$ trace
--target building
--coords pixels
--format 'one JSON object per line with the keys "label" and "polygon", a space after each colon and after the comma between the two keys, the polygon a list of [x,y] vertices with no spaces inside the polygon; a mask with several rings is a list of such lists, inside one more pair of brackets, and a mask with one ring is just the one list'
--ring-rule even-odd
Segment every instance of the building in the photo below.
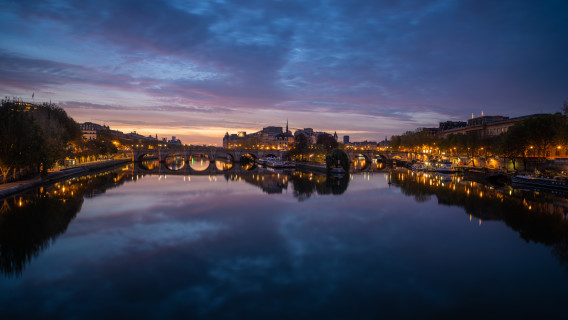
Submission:
{"label": "building", "polygon": [[344,135],[343,139],[343,143],[346,144],[350,143],[349,142],[350,136],[346,135]]}
{"label": "building", "polygon": [[285,131],[282,127],[272,126],[265,127],[260,131],[250,134],[246,134],[246,132],[242,131],[237,134],[229,134],[227,131],[223,139],[223,147],[226,148],[253,149],[270,149],[287,150],[294,141],[294,137],[288,129],[288,123],[287,121]]}
{"label": "building", "polygon": [[90,122],[80,123],[79,126],[83,133],[83,139],[87,141],[90,140],[95,140],[97,137],[98,132],[103,131],[103,130],[108,131],[110,130],[108,126],[102,126],[98,124]]}
{"label": "building", "polygon": [[[485,116],[469,119],[464,127],[460,121],[458,126],[444,125],[450,123],[449,121],[445,122],[441,122],[438,132],[438,136],[444,138],[451,134],[461,134],[474,135],[480,138],[494,137],[506,132],[511,126],[520,121],[532,117],[538,116],[543,114],[535,114],[512,118],[501,116]],[[449,127],[449,130],[444,128]]]}
{"label": "building", "polygon": [[356,142],[351,142],[346,144],[344,148],[349,149],[358,150],[356,149],[363,150],[376,150],[378,145],[379,144],[375,141],[370,141],[364,140],[366,141]]}
{"label": "building", "polygon": [[424,133],[424,134],[433,136],[437,135],[439,128],[428,128],[420,127],[422,128],[417,128],[416,131],[418,133]]}
{"label": "building", "polygon": [[175,138],[177,137],[173,136],[172,135],[172,139],[167,141],[167,144],[170,145],[176,145],[181,146],[182,144],[181,140]]}
{"label": "building", "polygon": [[459,128],[467,126],[467,122],[463,121],[447,121],[445,122],[441,122],[440,121],[438,130],[440,131],[453,129],[455,128]]}

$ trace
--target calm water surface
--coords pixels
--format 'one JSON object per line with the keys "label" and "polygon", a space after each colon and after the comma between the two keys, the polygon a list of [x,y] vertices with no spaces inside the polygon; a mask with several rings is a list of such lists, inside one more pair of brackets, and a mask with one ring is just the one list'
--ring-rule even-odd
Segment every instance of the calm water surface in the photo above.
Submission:
{"label": "calm water surface", "polygon": [[563,195],[503,188],[494,189],[455,177],[416,174],[403,170],[353,174],[340,179],[305,173],[281,173],[252,168],[249,172],[236,167],[224,174],[148,174],[138,167],[130,167],[86,177],[78,178],[0,202],[0,314],[3,319],[26,318],[75,319],[135,318],[335,319],[420,318],[564,318],[568,289],[568,199]]}

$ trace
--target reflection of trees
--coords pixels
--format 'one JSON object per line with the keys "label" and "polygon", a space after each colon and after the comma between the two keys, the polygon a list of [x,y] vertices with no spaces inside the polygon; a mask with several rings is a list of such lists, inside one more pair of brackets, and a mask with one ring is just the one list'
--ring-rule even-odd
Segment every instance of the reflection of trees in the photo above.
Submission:
{"label": "reflection of trees", "polygon": [[0,204],[0,273],[19,276],[28,262],[36,257],[54,241],[57,237],[65,232],[69,224],[80,210],[85,197],[91,197],[104,192],[110,188],[120,185],[126,180],[124,175],[114,171],[85,176],[58,183],[47,188],[41,188],[29,193],[9,199],[3,200]]}
{"label": "reflection of trees", "polygon": [[422,175],[404,171],[400,171],[392,175],[391,183],[401,188],[403,194],[420,199],[432,196],[436,196],[440,204],[460,206],[464,208],[467,213],[482,220],[500,220],[517,232],[525,240],[544,244],[553,248],[553,253],[568,270],[568,213],[568,199],[544,193],[510,189],[494,189],[484,185],[473,182],[461,181],[455,178],[451,181],[444,181],[432,175]]}
{"label": "reflection of trees", "polygon": [[296,172],[290,177],[294,189],[293,194],[299,201],[303,201],[307,199],[315,192],[321,195],[333,194],[335,195],[342,194],[347,189],[349,181],[349,176],[345,175],[340,178],[329,176],[325,176],[312,173]]}
{"label": "reflection of trees", "polygon": [[263,173],[257,172],[249,174],[240,174],[241,179],[250,184],[258,186],[266,193],[271,194],[282,193],[283,189],[287,189],[288,183],[288,175],[283,173],[277,173],[265,172]]}
{"label": "reflection of trees", "polygon": [[338,195],[344,193],[349,183],[349,176],[346,175],[340,178],[335,177],[297,171],[293,172],[273,172],[260,170],[237,173],[225,174],[226,181],[234,181],[243,180],[248,183],[259,187],[265,192],[270,194],[281,193],[288,188],[290,182],[293,186],[293,196],[300,201],[307,199],[315,192],[321,195],[330,195],[328,194]]}

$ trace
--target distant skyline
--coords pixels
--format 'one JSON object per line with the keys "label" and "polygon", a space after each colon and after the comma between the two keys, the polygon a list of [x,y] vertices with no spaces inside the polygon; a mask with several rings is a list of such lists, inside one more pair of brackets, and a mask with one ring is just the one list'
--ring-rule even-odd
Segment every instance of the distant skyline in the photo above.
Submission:
{"label": "distant skyline", "polygon": [[437,126],[439,121],[468,119],[473,114],[514,116],[559,112],[568,94],[568,1],[526,1],[522,0],[480,1],[295,1],[291,0],[193,1],[63,1],[0,0],[0,94],[40,102],[51,101],[61,106],[78,122],[93,121],[125,132],[136,131],[144,135],[176,136],[185,143],[221,145],[224,132],[254,132],[271,125],[284,127],[288,118],[291,130],[307,127],[350,136],[352,141],[379,140],[420,127]]}

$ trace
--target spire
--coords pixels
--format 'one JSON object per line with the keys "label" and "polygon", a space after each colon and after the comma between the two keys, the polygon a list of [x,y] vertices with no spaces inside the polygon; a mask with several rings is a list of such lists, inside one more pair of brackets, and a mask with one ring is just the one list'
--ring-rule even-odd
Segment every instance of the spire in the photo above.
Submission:
{"label": "spire", "polygon": [[288,120],[287,118],[286,128],[286,132],[285,133],[287,134],[289,130],[288,129]]}

